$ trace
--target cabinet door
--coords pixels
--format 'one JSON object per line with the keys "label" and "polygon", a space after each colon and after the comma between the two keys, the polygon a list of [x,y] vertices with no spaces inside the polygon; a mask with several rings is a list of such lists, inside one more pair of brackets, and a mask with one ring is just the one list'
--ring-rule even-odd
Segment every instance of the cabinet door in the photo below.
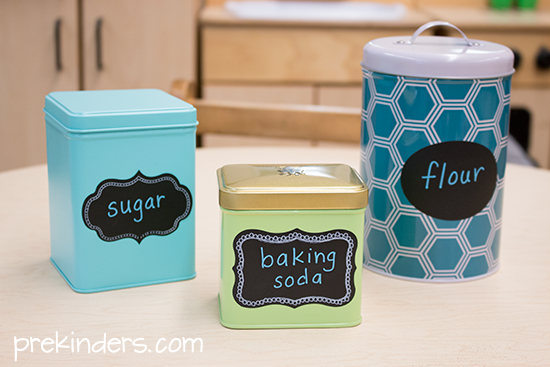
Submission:
{"label": "cabinet door", "polygon": [[195,81],[196,29],[197,0],[83,0],[82,6],[83,18],[83,64],[84,68],[83,89],[104,89],[156,88],[168,91],[174,78],[182,78]]}
{"label": "cabinet door", "polygon": [[52,0],[44,1],[22,0],[1,0],[0,5],[0,171],[22,166],[46,162],[46,149],[45,126],[43,109],[45,96],[50,92],[56,90],[78,90],[78,53],[77,0]]}

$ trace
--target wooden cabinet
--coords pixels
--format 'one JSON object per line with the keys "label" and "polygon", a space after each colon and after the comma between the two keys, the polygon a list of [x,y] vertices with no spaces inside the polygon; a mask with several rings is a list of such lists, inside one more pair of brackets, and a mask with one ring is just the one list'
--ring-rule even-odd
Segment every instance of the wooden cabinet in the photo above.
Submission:
{"label": "wooden cabinet", "polygon": [[0,171],[32,164],[44,163],[46,159],[45,123],[43,109],[45,96],[50,92],[59,90],[156,88],[168,91],[172,81],[177,78],[195,80],[196,36],[196,17],[199,0],[0,0]]}
{"label": "wooden cabinet", "polygon": [[[210,85],[204,86],[202,93],[204,99],[238,102],[272,103],[285,104],[313,104],[313,87],[305,85],[295,85],[291,86],[279,85],[229,85]],[[202,145],[206,147],[241,146],[307,146],[312,145],[310,141],[297,139],[293,140],[274,138],[239,136],[216,134],[204,134],[201,141]]]}
{"label": "wooden cabinet", "polygon": [[114,89],[157,88],[167,91],[175,78],[195,80],[196,34],[196,17],[198,1],[192,0],[82,0],[83,89]]}
{"label": "wooden cabinet", "polygon": [[201,12],[200,19],[202,43],[202,81],[205,86],[227,83],[259,84],[266,83],[313,85],[361,84],[362,74],[360,65],[363,47],[369,40],[381,37],[412,34],[417,27],[431,19],[411,9],[402,20],[391,22],[328,22],[284,21],[261,21],[237,19],[222,7],[207,7]]}
{"label": "wooden cabinet", "polygon": [[360,108],[362,99],[362,86],[358,85],[351,85],[349,86],[323,86],[317,88],[317,102],[316,104],[329,106],[352,107]]}
{"label": "wooden cabinet", "polygon": [[44,1],[22,0],[1,0],[0,5],[0,170],[4,170],[32,164],[45,163],[46,145],[43,107],[45,95],[54,90],[78,90],[78,13],[76,0],[52,0]]}
{"label": "wooden cabinet", "polygon": [[[208,6],[201,11],[199,18],[201,33],[201,67],[202,97],[206,99],[303,104],[318,104],[359,108],[361,104],[362,69],[360,65],[363,47],[369,40],[381,37],[412,34],[417,27],[431,19],[412,9],[399,22],[328,22],[259,20],[239,19],[233,16],[221,6]],[[282,141],[249,140],[249,144],[263,145],[270,143],[277,145],[289,143]],[[216,140],[216,145],[229,145],[235,140]],[[207,139],[205,145],[210,145]]]}

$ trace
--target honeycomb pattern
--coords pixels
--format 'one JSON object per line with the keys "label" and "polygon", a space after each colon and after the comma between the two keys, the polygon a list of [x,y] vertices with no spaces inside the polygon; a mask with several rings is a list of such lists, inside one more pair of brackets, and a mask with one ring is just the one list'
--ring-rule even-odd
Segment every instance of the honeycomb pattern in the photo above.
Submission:
{"label": "honeycomb pattern", "polygon": [[426,85],[408,85],[407,83],[397,97],[397,106],[404,121],[409,122],[426,123],[431,113],[436,106],[429,89]]}
{"label": "honeycomb pattern", "polygon": [[449,271],[454,272],[463,258],[465,252],[462,248],[459,238],[437,238],[427,252],[427,257],[435,271]]}
{"label": "honeycomb pattern", "polygon": [[[454,141],[462,141],[468,134],[473,127],[473,124],[470,120],[465,110],[460,108],[442,108],[435,120],[434,129],[441,142]],[[466,122],[457,127],[455,121],[461,121]]]}
{"label": "honeycomb pattern", "polygon": [[395,114],[392,108],[391,104],[375,103],[371,116],[372,125],[374,134],[379,138],[385,139],[389,139],[397,126],[398,122],[394,116]]}
{"label": "honeycomb pattern", "polygon": [[372,258],[383,263],[391,251],[391,246],[388,239],[386,234],[383,229],[371,228],[367,236],[367,242],[373,246],[368,250]]}
{"label": "honeycomb pattern", "polygon": [[[364,93],[362,117],[361,172],[370,190],[369,207],[366,213],[364,266],[374,271],[399,277],[435,282],[448,282],[465,280],[487,275],[499,267],[499,250],[502,221],[502,201],[506,160],[510,96],[510,77],[464,80],[424,79],[387,75],[365,70],[363,87]],[[418,150],[427,146],[448,141],[470,141],[483,145],[492,152],[497,163],[498,179],[495,193],[486,207],[474,216],[463,220],[449,221],[433,218],[415,209],[405,196],[401,187],[400,172],[407,159]]]}
{"label": "honeycomb pattern", "polygon": [[392,227],[397,240],[398,246],[405,248],[412,248],[419,249],[428,235],[428,232],[425,227],[420,216],[415,215],[401,214]]}

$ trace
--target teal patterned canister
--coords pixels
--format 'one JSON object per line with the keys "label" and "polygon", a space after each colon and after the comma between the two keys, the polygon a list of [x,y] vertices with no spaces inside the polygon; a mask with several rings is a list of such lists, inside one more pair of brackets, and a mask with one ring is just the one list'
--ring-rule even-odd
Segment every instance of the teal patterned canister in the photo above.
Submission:
{"label": "teal patterned canister", "polygon": [[[498,270],[510,103],[511,77],[513,70],[513,52],[500,44],[468,39],[457,27],[445,22],[430,22],[419,28],[412,37],[392,37],[373,40],[363,48],[363,101],[362,110],[361,173],[369,188],[369,208],[366,212],[364,264],[367,269],[392,277],[429,282],[453,282],[471,280],[487,276]],[[462,38],[426,36],[418,36],[432,26],[447,26],[455,28],[462,34]]]}

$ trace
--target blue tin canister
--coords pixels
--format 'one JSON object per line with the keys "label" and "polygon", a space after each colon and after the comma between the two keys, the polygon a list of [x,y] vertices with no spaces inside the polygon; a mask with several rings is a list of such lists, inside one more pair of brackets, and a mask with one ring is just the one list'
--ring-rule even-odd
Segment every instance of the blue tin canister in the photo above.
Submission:
{"label": "blue tin canister", "polygon": [[195,277],[195,221],[194,216],[196,111],[193,106],[160,90],[111,90],[101,91],[52,92],[45,99],[51,242],[51,261],[73,290],[86,293],[189,279]]}
{"label": "blue tin canister", "polygon": [[369,270],[394,277],[429,282],[453,282],[470,280],[490,275],[498,269],[510,102],[511,76],[513,72],[513,52],[500,44],[468,39],[461,31],[463,38],[425,36],[418,35],[434,25],[456,27],[446,22],[430,22],[418,29],[412,37],[392,37],[373,40],[363,48],[363,89],[361,155],[361,173],[369,188],[370,195],[365,228],[364,265]]}

